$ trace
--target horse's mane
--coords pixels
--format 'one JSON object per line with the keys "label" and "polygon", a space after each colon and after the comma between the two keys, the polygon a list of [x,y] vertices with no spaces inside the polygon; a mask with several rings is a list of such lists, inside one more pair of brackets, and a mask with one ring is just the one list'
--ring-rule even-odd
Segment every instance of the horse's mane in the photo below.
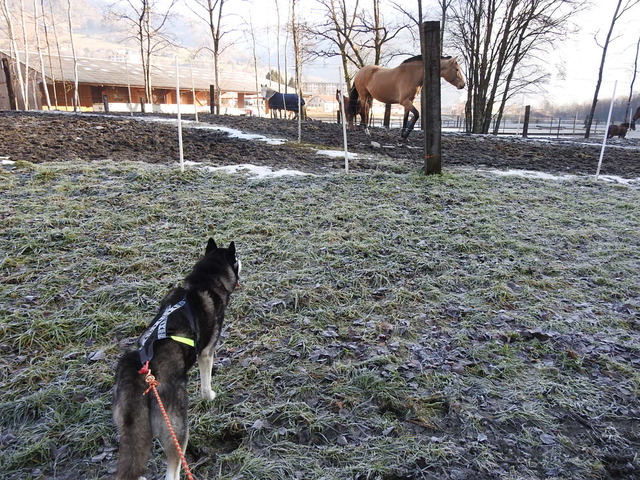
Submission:
{"label": "horse's mane", "polygon": [[422,56],[420,55],[415,55],[417,56],[413,56],[403,61],[402,64],[407,63],[413,62],[422,61]]}
{"label": "horse's mane", "polygon": [[[417,56],[413,56],[403,61],[402,64],[407,63],[413,62],[422,61],[422,56],[420,55],[415,55]],[[449,56],[441,56],[441,59],[444,60],[450,59],[453,57]]]}
{"label": "horse's mane", "polygon": [[261,85],[261,86],[265,91],[266,97],[264,97],[268,99],[271,98],[274,94],[279,93],[266,85]]}

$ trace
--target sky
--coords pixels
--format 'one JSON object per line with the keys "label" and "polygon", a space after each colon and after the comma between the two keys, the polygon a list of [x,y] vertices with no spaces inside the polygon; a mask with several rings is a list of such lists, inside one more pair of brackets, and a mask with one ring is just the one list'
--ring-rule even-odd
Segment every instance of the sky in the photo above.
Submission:
{"label": "sky", "polygon": [[[557,103],[571,103],[575,101],[591,101],[595,88],[602,52],[596,40],[603,44],[615,9],[616,0],[596,0],[590,10],[582,12],[574,19],[579,28],[578,32],[558,43],[549,58],[547,68],[551,75],[551,82],[545,95],[534,95],[522,98],[523,103],[541,103],[547,100]],[[630,88],[636,44],[640,36],[640,4],[619,20],[608,50],[602,86],[600,90],[600,98],[611,97],[616,80],[616,96],[627,96]],[[231,0],[228,5],[246,18],[248,10],[255,25],[276,25],[275,0],[260,0],[246,1]],[[338,60],[333,60],[315,60],[312,65],[305,65],[305,75],[322,78],[328,81],[339,81]],[[317,18],[317,11],[312,0],[298,0],[299,11],[303,18],[310,19]],[[466,94],[443,82],[443,100],[451,102]],[[258,41],[264,45],[269,42],[273,64],[275,62],[275,39],[267,40],[264,35]],[[278,0],[283,24],[286,17],[289,0]],[[429,0],[423,0],[423,4],[429,6]],[[559,74],[560,70],[564,71],[564,77]],[[639,78],[635,90],[640,86]],[[425,18],[429,20],[438,18]]]}
{"label": "sky", "polygon": [[[575,21],[579,26],[579,31],[558,43],[548,58],[547,69],[552,76],[546,94],[528,95],[520,99],[524,104],[540,104],[547,100],[555,103],[590,102],[594,92],[602,51],[596,42],[595,35],[602,44],[607,33],[617,0],[594,0],[592,8],[575,16]],[[227,0],[225,4],[228,15],[224,22],[235,23],[239,40],[233,51],[229,50],[226,54],[234,59],[237,65],[247,64],[248,71],[253,69],[247,22],[251,21],[255,27],[257,48],[265,70],[269,67],[276,69],[276,45],[275,34],[277,19],[274,0]],[[610,97],[617,80],[616,97],[627,96],[629,92],[636,44],[640,35],[640,4],[619,20],[607,56],[603,81],[600,91],[600,98]],[[338,58],[326,60],[318,59],[303,66],[303,78],[336,82],[341,81]],[[309,21],[318,18],[318,9],[314,0],[298,0],[298,11],[302,19]],[[464,101],[466,94],[443,82],[443,104]],[[207,42],[206,27],[201,27],[201,21],[194,21],[193,27],[182,33],[182,40],[193,39],[197,32],[203,32],[200,42]],[[282,25],[286,22],[290,0],[278,0]],[[183,4],[177,12],[194,17]],[[419,45],[403,45],[405,50],[417,50]],[[424,20],[437,19],[436,10]],[[390,10],[383,13],[389,18],[397,12]],[[434,4],[434,0],[423,0],[423,4],[427,6]],[[635,90],[639,91],[640,79],[638,79]],[[108,0],[92,0],[102,4]],[[406,0],[408,6],[416,0]],[[293,63],[290,57],[289,62],[290,72]],[[391,66],[401,62],[399,57]],[[561,68],[565,75],[559,75]],[[282,40],[280,47],[284,49]]]}
{"label": "sky", "polygon": [[[566,69],[566,80],[554,75],[554,82],[550,90],[550,97],[560,102],[567,103],[587,99],[593,99],[602,52],[595,38],[603,45],[615,8],[615,0],[599,0],[593,8],[580,14],[578,18],[580,30],[558,46],[553,59],[556,63],[564,62]],[[637,43],[640,38],[640,4],[623,16],[617,23],[607,53],[602,83],[599,98],[611,97],[616,86],[616,97],[628,96],[633,74],[632,72]],[[634,92],[640,91],[640,77],[634,85]]]}

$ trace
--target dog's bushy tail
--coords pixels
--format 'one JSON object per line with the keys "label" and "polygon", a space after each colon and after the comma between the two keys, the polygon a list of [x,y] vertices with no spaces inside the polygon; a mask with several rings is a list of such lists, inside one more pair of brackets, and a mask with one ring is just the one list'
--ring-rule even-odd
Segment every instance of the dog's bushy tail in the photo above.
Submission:
{"label": "dog's bushy tail", "polygon": [[115,476],[115,480],[137,480],[147,472],[147,465],[151,452],[153,437],[149,411],[150,407],[148,396],[144,396],[145,386],[143,376],[138,373],[139,366],[139,358],[137,352],[128,352],[122,356],[118,364],[113,404],[113,418],[120,434],[118,461]]}

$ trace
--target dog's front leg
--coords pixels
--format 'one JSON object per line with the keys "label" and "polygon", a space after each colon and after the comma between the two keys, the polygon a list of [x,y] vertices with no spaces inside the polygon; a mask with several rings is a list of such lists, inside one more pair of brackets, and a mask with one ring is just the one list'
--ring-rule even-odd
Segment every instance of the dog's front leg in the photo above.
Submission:
{"label": "dog's front leg", "polygon": [[214,346],[204,348],[198,358],[198,363],[201,381],[201,393],[203,398],[207,400],[215,400],[216,394],[211,388],[211,379],[213,360]]}

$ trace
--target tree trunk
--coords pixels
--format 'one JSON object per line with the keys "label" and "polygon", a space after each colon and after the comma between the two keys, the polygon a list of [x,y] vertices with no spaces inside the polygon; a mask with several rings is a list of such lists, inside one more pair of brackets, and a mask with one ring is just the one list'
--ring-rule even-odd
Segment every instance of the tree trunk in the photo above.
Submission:
{"label": "tree trunk", "polygon": [[76,52],[73,34],[72,28],[71,11],[71,0],[68,0],[67,3],[68,24],[73,57],[74,63],[74,112],[78,110],[80,106],[78,79],[78,65]]}
{"label": "tree trunk", "polygon": [[[257,47],[254,26],[252,20],[251,11],[249,14],[250,30],[252,49],[254,67],[255,83],[255,88],[257,93],[260,94],[260,89],[258,76],[257,53]],[[257,94],[256,99],[256,105],[258,117],[261,117],[261,113],[259,96]]]}
{"label": "tree trunk", "polygon": [[302,103],[301,105],[302,95],[300,76],[300,49],[297,24],[296,20],[296,0],[292,0],[292,15],[291,19],[292,31],[292,36],[294,52],[295,66],[295,77],[296,91],[298,95],[298,143],[301,143],[301,123],[303,118]]}
{"label": "tree trunk", "polygon": [[603,48],[596,85],[596,86],[590,111],[587,117],[586,124],[585,138],[589,138],[594,115],[598,99],[599,91],[601,86],[604,69],[604,66],[608,47],[615,24],[618,18],[618,13],[621,6],[622,0],[618,0],[614,14],[612,18]]}
{"label": "tree trunk", "polygon": [[28,89],[29,87],[29,48],[25,15],[24,2],[23,0],[20,0],[21,24],[22,31],[23,37],[23,45],[25,54],[24,58],[25,70],[24,85],[24,89],[26,93],[25,98],[25,110],[30,110],[30,102]]}
{"label": "tree trunk", "polygon": [[40,37],[38,18],[38,11],[37,0],[34,0],[33,7],[34,5],[34,20],[36,35],[36,41],[37,51],[39,56],[40,66],[40,70],[45,98],[48,110],[51,110],[51,100],[50,98],[46,80],[45,64],[42,52]]}
{"label": "tree trunk", "polygon": [[625,112],[624,118],[625,122],[630,122],[632,113],[631,105],[633,94],[633,90],[635,82],[637,76],[638,66],[638,62],[640,50],[640,36],[636,45],[636,53],[634,63],[633,74],[631,82],[629,91],[629,95],[626,107]]}
{"label": "tree trunk", "polygon": [[280,80],[282,77],[281,73],[280,54],[280,36],[281,28],[279,8],[279,4],[278,0],[275,0],[276,11],[277,19],[277,28],[276,43],[277,65],[278,79],[279,77],[277,90],[280,92]]}
{"label": "tree trunk", "polygon": [[[26,92],[23,74],[20,62],[20,57],[17,45],[15,34],[7,0],[2,0],[2,10],[7,22],[7,26],[9,31],[10,49],[13,58],[13,62],[16,67],[16,71],[18,79],[23,106],[25,109],[28,102],[26,97],[28,93]],[[16,109],[20,108],[16,101]]]}
{"label": "tree trunk", "polygon": [[[49,37],[49,32],[47,26],[47,20],[44,7],[44,0],[41,0],[41,4],[42,14],[44,17],[43,25],[48,58],[49,68],[52,84],[52,89],[54,97],[54,105],[57,110],[59,105],[57,94],[57,90],[55,84],[55,79],[56,77],[54,73],[51,51],[51,47]],[[53,18],[51,20],[53,23]]]}
{"label": "tree trunk", "polygon": [[13,78],[8,58],[2,58],[2,64],[7,86],[7,90],[9,105],[10,110],[17,110],[17,105],[15,92],[13,88]]}
{"label": "tree trunk", "polygon": [[540,76],[518,71],[534,64],[525,62],[534,53],[538,53],[549,41],[559,37],[566,31],[565,24],[581,5],[579,0],[563,2],[552,0],[454,0],[450,1],[440,0],[441,7],[446,3],[449,10],[448,30],[467,65],[468,80],[465,119],[467,133],[489,133],[494,119],[494,108],[498,108],[496,118],[501,119],[507,101],[514,87],[523,88],[540,81]]}

